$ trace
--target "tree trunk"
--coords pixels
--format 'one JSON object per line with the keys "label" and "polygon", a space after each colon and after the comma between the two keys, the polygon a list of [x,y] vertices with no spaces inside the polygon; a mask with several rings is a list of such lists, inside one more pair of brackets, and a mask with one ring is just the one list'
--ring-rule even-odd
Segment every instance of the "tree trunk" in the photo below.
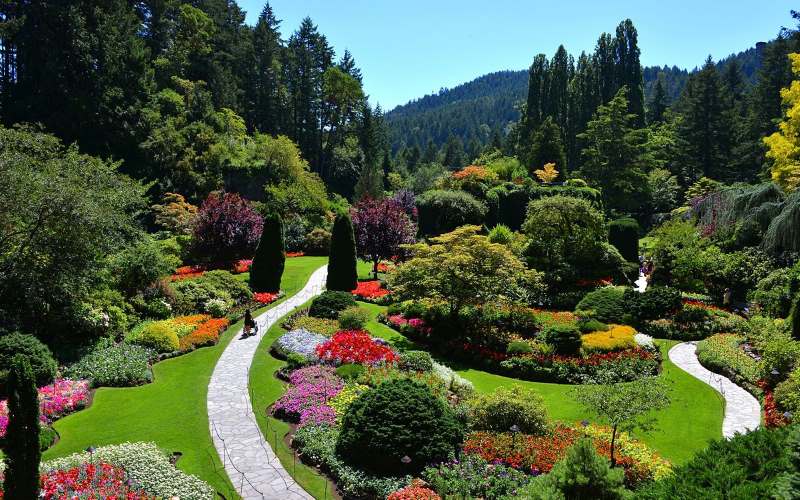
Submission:
{"label": "tree trunk", "polygon": [[610,456],[611,466],[612,468],[616,466],[615,451],[615,443],[617,431],[617,425],[614,425],[612,429],[612,434],[611,445]]}

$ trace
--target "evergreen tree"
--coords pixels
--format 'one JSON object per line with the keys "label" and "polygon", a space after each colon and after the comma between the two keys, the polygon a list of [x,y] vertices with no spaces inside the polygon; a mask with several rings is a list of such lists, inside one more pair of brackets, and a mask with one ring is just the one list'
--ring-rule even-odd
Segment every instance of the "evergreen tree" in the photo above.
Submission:
{"label": "evergreen tree", "polygon": [[800,293],[798,293],[795,298],[790,312],[790,316],[792,327],[792,335],[796,340],[800,341]]}
{"label": "evergreen tree", "polygon": [[562,177],[566,178],[567,162],[563,144],[561,138],[561,132],[558,126],[551,117],[547,117],[541,125],[533,134],[530,150],[525,157],[525,163],[532,176],[535,170],[541,168],[548,163],[555,163],[555,168],[560,172]]}
{"label": "evergreen tree", "polygon": [[362,75],[361,70],[357,67],[354,59],[351,53],[346,49],[343,54],[338,66],[341,70],[355,79],[360,83],[362,83]]}
{"label": "evergreen tree", "polygon": [[451,134],[448,139],[444,152],[443,164],[451,170],[458,170],[464,166],[464,157],[463,144],[460,138]]}
{"label": "evergreen tree", "polygon": [[331,236],[327,281],[327,289],[349,292],[355,289],[357,285],[357,271],[356,246],[352,222],[349,214],[340,214],[335,218]]}
{"label": "evergreen tree", "polygon": [[251,90],[252,108],[249,114],[250,128],[274,135],[282,131],[284,125],[280,121],[284,115],[282,107],[282,95],[285,91],[281,79],[282,68],[281,64],[283,47],[279,30],[280,22],[276,17],[271,6],[268,2],[264,7],[253,32],[253,43],[255,59],[255,68],[251,84]]}
{"label": "evergreen tree", "polygon": [[640,50],[638,46],[638,33],[631,20],[627,18],[617,26],[615,44],[616,54],[617,88],[627,87],[628,113],[635,115],[633,125],[637,128],[644,127],[644,99],[643,80],[640,59]]}
{"label": "evergreen tree", "polygon": [[362,169],[359,177],[354,189],[353,201],[358,201],[364,198],[378,199],[383,198],[384,192],[384,181],[382,169],[376,165],[365,165]]}
{"label": "evergreen tree", "polygon": [[654,88],[653,96],[648,107],[648,122],[650,124],[663,122],[665,113],[667,109],[668,105],[666,93],[664,87],[662,78],[658,78]]}
{"label": "evergreen tree", "polygon": [[548,101],[549,83],[549,64],[544,54],[537,54],[529,70],[529,75],[528,94],[525,108],[524,121],[524,128],[528,133],[532,130],[538,127],[546,114],[546,102]]}
{"label": "evergreen tree", "polygon": [[41,455],[39,439],[40,431],[38,394],[33,373],[29,361],[24,355],[18,354],[12,360],[9,375],[7,380],[9,417],[4,451],[6,455],[6,465],[4,487],[5,499],[33,499],[39,497],[39,466]]}
{"label": "evergreen tree", "polygon": [[276,214],[269,214],[264,220],[262,235],[253,260],[250,271],[250,286],[253,291],[275,293],[280,290],[281,280],[285,265],[285,248],[283,223],[281,217]]}
{"label": "evergreen tree", "polygon": [[426,146],[425,152],[422,157],[422,163],[434,163],[438,162],[438,150],[433,140],[429,140]]}
{"label": "evergreen tree", "polygon": [[413,171],[419,163],[422,157],[422,153],[418,145],[416,143],[414,146],[405,150],[404,158],[406,166],[411,171]]}

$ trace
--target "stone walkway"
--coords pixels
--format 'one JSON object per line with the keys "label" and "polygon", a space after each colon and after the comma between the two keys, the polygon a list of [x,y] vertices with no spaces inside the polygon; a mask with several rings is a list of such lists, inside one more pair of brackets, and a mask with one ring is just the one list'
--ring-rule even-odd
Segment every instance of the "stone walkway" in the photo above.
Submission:
{"label": "stone walkway", "polygon": [[761,418],[761,409],[758,400],[748,392],[723,376],[712,372],[703,367],[697,359],[695,342],[686,342],[675,345],[668,353],[669,358],[674,364],[694,377],[709,385],[722,395],[725,401],[725,407],[722,434],[726,439],[731,438],[737,433],[745,433],[759,427]]}
{"label": "stone walkway", "polygon": [[312,274],[304,288],[293,296],[255,318],[258,325],[258,334],[241,340],[241,329],[226,348],[218,361],[208,386],[207,407],[210,430],[215,447],[229,477],[240,495],[246,499],[313,499],[291,477],[283,467],[259,429],[253,411],[248,387],[250,366],[260,341],[273,324],[292,310],[323,291],[328,267],[323,266]]}

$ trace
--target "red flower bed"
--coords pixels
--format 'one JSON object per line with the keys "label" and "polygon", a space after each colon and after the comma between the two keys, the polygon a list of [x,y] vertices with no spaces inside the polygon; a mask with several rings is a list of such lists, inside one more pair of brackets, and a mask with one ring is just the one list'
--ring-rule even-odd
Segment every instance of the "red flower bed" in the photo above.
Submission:
{"label": "red flower bed", "polygon": [[[134,488],[130,483],[124,469],[105,463],[94,464],[88,463],[80,466],[65,470],[54,471],[41,476],[41,487],[40,498],[56,500],[57,499],[125,499],[129,500],[150,499],[154,497]],[[4,497],[0,490],[0,498]]]}
{"label": "red flower bed", "polygon": [[708,304],[702,301],[694,299],[682,299],[682,303],[685,305],[692,306],[700,308],[711,311],[730,312],[723,308]]}
{"label": "red flower bed", "polygon": [[249,272],[250,268],[252,264],[252,259],[240,259],[233,264],[232,272],[235,274],[239,274]]}
{"label": "red flower bed", "polygon": [[387,498],[387,500],[441,500],[441,497],[432,490],[426,487],[422,481],[418,479],[414,479],[411,485],[391,493]]}
{"label": "red flower bed", "polygon": [[341,364],[349,363],[370,364],[376,364],[382,362],[390,363],[397,361],[397,355],[387,346],[377,342],[364,330],[344,330],[336,333],[327,341],[317,346],[316,353],[321,360]]}
{"label": "red flower bed", "polygon": [[608,286],[613,284],[612,277],[606,277],[601,279],[591,280],[578,280],[576,284],[579,287],[597,287]]}
{"label": "red flower bed", "polygon": [[184,266],[177,268],[174,274],[170,277],[171,281],[177,281],[199,277],[203,275],[206,270],[204,266],[196,265],[194,266]]}
{"label": "red flower bed", "polygon": [[185,351],[194,348],[217,344],[220,333],[225,330],[229,324],[228,318],[213,318],[202,323],[193,331],[179,340],[179,346],[181,351]]}
{"label": "red flower bed", "polygon": [[305,255],[304,252],[300,251],[298,252],[288,252],[285,254],[287,258],[301,257]]}
{"label": "red flower bed", "polygon": [[359,281],[356,289],[352,291],[352,294],[361,298],[368,299],[376,299],[390,294],[389,290],[383,289],[380,281],[375,280],[371,281]]}
{"label": "red flower bed", "polygon": [[261,292],[257,292],[253,294],[253,299],[258,302],[262,304],[269,304],[273,302],[278,298],[278,294],[276,293]]}

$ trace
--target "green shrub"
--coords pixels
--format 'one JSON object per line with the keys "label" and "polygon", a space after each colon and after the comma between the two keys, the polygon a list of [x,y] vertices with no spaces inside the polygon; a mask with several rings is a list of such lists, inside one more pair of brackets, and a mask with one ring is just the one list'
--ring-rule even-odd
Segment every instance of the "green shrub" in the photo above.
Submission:
{"label": "green shrub", "polygon": [[298,353],[289,353],[286,357],[287,368],[290,370],[295,370],[303,367],[311,363],[311,361],[303,355]]}
{"label": "green shrub", "polygon": [[13,358],[10,367],[7,383],[9,396],[7,404],[9,418],[6,430],[7,435],[3,449],[5,456],[6,474],[4,485],[5,499],[33,499],[39,497],[39,469],[41,456],[40,447],[40,408],[35,380],[28,356],[18,353]]}
{"label": "green shrub", "polygon": [[749,292],[748,299],[761,309],[764,313],[772,317],[779,318],[788,318],[793,301],[793,294],[797,292],[800,287],[800,262],[791,268],[780,268],[773,271],[758,282],[755,288]]}
{"label": "green shrub", "polygon": [[198,278],[198,281],[209,285],[214,289],[221,291],[228,295],[237,305],[245,303],[252,299],[252,293],[247,284],[228,271],[222,270],[213,270],[205,272],[202,277]]}
{"label": "green shrub", "polygon": [[306,235],[305,241],[304,254],[312,256],[324,256],[328,255],[332,237],[331,233],[321,228],[315,228]]}
{"label": "green shrub", "polygon": [[449,232],[463,225],[481,225],[487,212],[487,206],[467,192],[459,191],[431,190],[426,192],[417,198],[418,217],[421,233],[428,235],[437,235]]}
{"label": "green shrub", "polygon": [[89,379],[93,387],[109,386],[114,387],[122,387],[140,385],[151,381],[151,374],[149,366],[149,361],[153,353],[150,349],[138,345],[101,343],[99,346],[84,356],[76,363],[66,368],[65,375],[71,379]]}
{"label": "green shrub", "polygon": [[257,292],[268,292],[273,293],[279,291],[285,264],[285,248],[282,218],[276,214],[272,214],[264,219],[263,229],[260,241],[255,253],[250,270],[250,287]]}
{"label": "green shrub", "polygon": [[356,244],[352,222],[348,214],[340,214],[335,218],[331,239],[330,253],[326,286],[328,290],[337,290],[349,292],[355,289],[357,285],[357,271]]}
{"label": "green shrub", "polygon": [[401,353],[399,361],[399,367],[404,370],[420,372],[428,372],[432,371],[434,366],[431,356],[427,351],[412,350]]}
{"label": "green shrub", "polygon": [[784,428],[770,429],[761,427],[746,434],[738,434],[731,439],[714,441],[704,450],[695,455],[688,463],[674,468],[673,474],[666,478],[648,485],[638,492],[635,498],[645,500],[655,500],[684,498],[699,499],[738,499],[773,498],[776,481],[784,474],[793,470],[785,450],[788,431]]}
{"label": "green shrub", "polygon": [[321,318],[306,315],[302,315],[293,320],[289,329],[287,330],[293,330],[302,328],[311,332],[329,337],[340,330],[339,323],[337,320]]}
{"label": "green shrub", "polygon": [[680,291],[676,289],[665,286],[653,286],[647,288],[645,292],[641,293],[631,288],[626,289],[624,293],[623,302],[626,310],[637,323],[643,321],[661,319],[670,317],[683,307]]}
{"label": "green shrub", "polygon": [[514,238],[514,234],[509,227],[503,224],[498,224],[490,231],[488,237],[490,242],[500,244],[507,245],[511,243]]}
{"label": "green shrub", "polygon": [[529,343],[522,341],[514,341],[509,343],[506,350],[506,354],[513,356],[513,355],[530,354],[533,352],[533,349]]}
{"label": "green shrub", "polygon": [[623,218],[612,221],[608,224],[608,239],[611,244],[618,249],[621,255],[629,262],[638,262],[639,250],[638,246],[639,238],[639,224],[633,218]]}
{"label": "green shrub", "polygon": [[777,385],[774,392],[775,401],[779,405],[781,409],[789,411],[796,415],[800,416],[800,367],[792,371],[787,379]]}
{"label": "green shrub", "polygon": [[310,316],[329,319],[337,319],[340,312],[357,304],[351,293],[339,291],[325,291],[313,300],[309,312]]}
{"label": "green shrub", "polygon": [[544,329],[540,334],[538,339],[553,347],[554,353],[562,355],[575,355],[579,350],[582,343],[581,333],[576,326],[564,324],[554,324]]}
{"label": "green shrub", "polygon": [[355,363],[347,363],[349,364],[344,364],[336,368],[336,374],[346,380],[355,380],[359,378],[366,370],[366,369],[363,365]]}
{"label": "green shrub", "polygon": [[792,335],[796,340],[800,341],[800,294],[799,292],[795,298],[790,314],[790,316],[792,327]]}
{"label": "green shrub", "polygon": [[40,450],[44,451],[53,445],[55,441],[58,436],[57,432],[51,427],[43,425],[40,428],[39,440]]}
{"label": "green shrub", "polygon": [[341,311],[338,316],[339,326],[344,330],[362,330],[370,318],[369,310],[356,306],[354,307],[350,307]]}
{"label": "green shrub", "polygon": [[[335,451],[346,460],[360,467],[383,474],[417,474],[429,463],[444,460],[455,451],[463,439],[463,428],[445,402],[434,396],[427,386],[408,380],[401,379],[387,381],[361,395],[350,407],[344,417]],[[412,460],[406,464],[401,461],[406,456]]]}
{"label": "green shrub", "polygon": [[527,434],[544,435],[548,430],[548,416],[543,399],[535,392],[516,385],[510,388],[500,387],[489,393],[480,393],[468,400],[472,429],[499,432],[508,432],[515,424],[521,432]]}
{"label": "green shrub", "polygon": [[722,334],[709,337],[697,344],[697,357],[701,364],[709,370],[729,376],[740,385],[744,382],[754,386],[760,378],[759,365],[757,361],[749,356],[740,348],[740,344],[744,341],[743,337],[730,334]]}
{"label": "green shrub", "polygon": [[16,354],[22,354],[27,358],[32,370],[36,385],[40,387],[52,383],[55,377],[57,369],[57,364],[49,348],[34,336],[20,333],[12,333],[0,337],[0,389],[5,388],[8,375],[8,370],[12,365],[11,361]]}
{"label": "green shrub", "polygon": [[601,331],[609,331],[609,325],[598,320],[593,318],[588,318],[586,319],[581,319],[578,323],[578,327],[582,333],[591,333]]}
{"label": "green shrub", "polygon": [[145,323],[134,329],[126,338],[127,342],[149,348],[159,353],[173,352],[179,350],[179,340],[176,330],[166,321],[159,321]]}
{"label": "green shrub", "polygon": [[608,286],[593,291],[586,294],[576,306],[575,311],[581,314],[598,320],[607,323],[622,323],[623,319],[627,312],[624,299],[625,287],[620,287]]}

